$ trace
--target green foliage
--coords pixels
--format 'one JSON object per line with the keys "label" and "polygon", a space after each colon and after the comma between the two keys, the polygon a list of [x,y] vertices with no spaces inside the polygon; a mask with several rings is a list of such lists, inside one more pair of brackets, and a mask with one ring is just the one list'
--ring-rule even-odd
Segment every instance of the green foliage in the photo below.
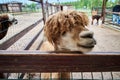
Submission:
{"label": "green foliage", "polygon": [[34,3],[30,3],[32,4],[25,4],[25,10],[34,12],[35,10],[36,12],[36,4]]}
{"label": "green foliage", "polygon": [[[73,2],[69,2],[61,3],[62,4],[68,4],[72,5],[77,9],[81,8],[84,9],[91,9],[95,7],[102,7],[102,4],[103,0],[78,0]],[[107,0],[107,5],[105,6],[110,7],[111,7],[115,5],[118,1],[119,0],[115,0],[113,3],[113,0]]]}
{"label": "green foliage", "polygon": [[111,7],[115,6],[118,2],[119,1],[120,1],[120,0],[116,0],[113,2],[113,0],[108,0],[107,5],[107,7]]}

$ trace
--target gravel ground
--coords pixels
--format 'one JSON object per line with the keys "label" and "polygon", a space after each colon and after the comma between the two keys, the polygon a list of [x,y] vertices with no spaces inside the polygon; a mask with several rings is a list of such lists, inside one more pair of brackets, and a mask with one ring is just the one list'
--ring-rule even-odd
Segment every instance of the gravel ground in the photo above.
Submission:
{"label": "gravel ground", "polygon": [[97,44],[93,50],[93,51],[98,52],[120,52],[120,31],[117,31],[112,29],[108,27],[105,27],[110,25],[103,26],[105,25],[102,26],[90,26],[89,29],[94,32],[94,36],[97,42]]}
{"label": "gravel ground", "polygon": [[18,20],[18,24],[14,25],[12,25],[11,28],[10,26],[6,36],[1,40],[0,39],[0,44],[1,44],[5,41],[9,39],[11,37],[23,30],[29,26],[37,21],[42,18],[42,13],[29,13],[27,14],[17,15],[13,16]]}
{"label": "gravel ground", "polygon": [[[19,50],[24,50],[26,47],[34,37],[43,27],[43,22],[40,23],[26,34],[16,42],[6,50],[14,50],[12,51],[16,50],[14,51]],[[39,36],[37,40],[40,40],[36,42],[38,43],[35,45],[34,43],[34,46],[29,50],[35,50],[36,48],[36,46],[38,46],[40,42],[41,39],[43,39],[42,33],[41,36]]]}

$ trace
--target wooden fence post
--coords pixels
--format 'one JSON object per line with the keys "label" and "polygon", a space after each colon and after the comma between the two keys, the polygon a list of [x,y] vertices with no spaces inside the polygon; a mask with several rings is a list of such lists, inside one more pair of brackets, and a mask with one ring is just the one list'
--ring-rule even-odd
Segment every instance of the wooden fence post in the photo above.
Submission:
{"label": "wooden fence post", "polygon": [[46,7],[46,17],[49,17],[49,4],[46,0],[46,5],[45,3]]}
{"label": "wooden fence post", "polygon": [[43,0],[41,0],[41,4],[42,10],[43,18],[44,24],[46,20],[46,14],[44,9],[44,5]]}

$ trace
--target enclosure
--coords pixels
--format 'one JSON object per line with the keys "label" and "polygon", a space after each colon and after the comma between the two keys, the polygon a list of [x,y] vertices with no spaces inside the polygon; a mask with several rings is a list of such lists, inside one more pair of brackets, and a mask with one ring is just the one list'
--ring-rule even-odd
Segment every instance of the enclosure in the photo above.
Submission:
{"label": "enclosure", "polygon": [[[84,54],[78,51],[42,51],[41,48],[42,43],[43,45],[44,39],[44,31],[43,33],[44,24],[48,17],[53,14],[59,11],[66,10],[72,10],[74,9],[73,5],[67,4],[53,4],[46,1],[46,2],[42,0],[29,0],[34,2],[38,6],[34,7],[34,4],[30,5],[23,5],[16,8],[15,8],[13,4],[12,8],[10,5],[8,9],[7,6],[3,8],[1,6],[1,12],[2,14],[7,12],[14,15],[14,17],[18,19],[18,24],[11,26],[8,31],[6,36],[1,40],[0,41],[0,79],[6,80],[6,79],[10,80],[11,79],[17,79],[19,80],[24,79],[37,80],[37,79],[42,80],[46,80],[42,78],[41,79],[41,74],[44,73],[51,73],[50,76],[50,80],[54,80],[52,77],[52,73],[56,73],[69,72],[71,73],[70,78],[71,76],[71,80],[119,80],[120,78],[120,49],[119,51],[120,46],[119,39],[120,41],[119,33],[120,35],[119,28],[119,24],[117,24],[113,25],[111,18],[110,13],[112,16],[112,11],[111,11],[105,7],[106,1],[108,0],[103,0],[103,5],[101,10],[100,8],[100,12],[103,16],[103,23],[105,24],[97,25],[90,25],[89,29],[94,31],[95,32],[95,36],[97,39],[98,44],[93,51],[88,53]],[[29,76],[28,78],[24,78],[27,73]],[[32,76],[37,76],[37,78],[33,79]],[[112,26],[112,29],[108,29],[109,26]],[[7,3],[3,2],[2,6]],[[18,4],[23,4],[18,1]],[[12,4],[14,2],[7,2]],[[115,27],[115,30],[113,30],[113,26]],[[33,75],[33,73],[35,73],[38,75]],[[118,14],[120,13],[115,13]],[[39,74],[39,79],[38,77]]]}

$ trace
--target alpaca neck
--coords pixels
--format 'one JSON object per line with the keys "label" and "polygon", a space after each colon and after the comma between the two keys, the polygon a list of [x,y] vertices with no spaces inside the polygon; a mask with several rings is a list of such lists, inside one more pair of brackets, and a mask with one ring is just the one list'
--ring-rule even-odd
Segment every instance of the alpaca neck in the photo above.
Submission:
{"label": "alpaca neck", "polygon": [[10,26],[8,21],[4,22],[3,21],[0,25],[0,40],[5,37],[6,33],[7,35],[8,27]]}
{"label": "alpaca neck", "polygon": [[61,48],[56,45],[54,45],[54,51],[72,51],[70,49],[62,48]]}
{"label": "alpaca neck", "polygon": [[[58,75],[59,80],[70,80],[70,72],[60,72]],[[54,49],[56,50],[54,51],[67,51],[65,50],[69,51],[66,49],[67,50],[63,49],[59,49],[56,45]]]}

